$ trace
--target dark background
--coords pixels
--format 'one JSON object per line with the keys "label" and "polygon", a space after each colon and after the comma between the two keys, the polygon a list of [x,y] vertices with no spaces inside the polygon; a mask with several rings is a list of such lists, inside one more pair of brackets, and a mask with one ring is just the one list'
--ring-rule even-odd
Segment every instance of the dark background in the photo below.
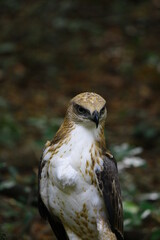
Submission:
{"label": "dark background", "polygon": [[[106,127],[106,134],[107,146],[115,155],[119,164],[121,184],[124,203],[125,233],[127,239],[156,240],[160,239],[160,159],[159,155],[160,135],[160,11],[160,0],[142,1],[132,1],[64,0],[44,0],[0,0],[0,133],[0,195],[1,199],[0,210],[0,239],[52,239],[52,233],[48,224],[42,221],[37,210],[37,167],[44,144],[48,139],[52,139],[64,116],[68,101],[78,93],[86,91],[93,91],[100,94],[107,100],[108,116]],[[126,163],[127,158],[130,162]]]}

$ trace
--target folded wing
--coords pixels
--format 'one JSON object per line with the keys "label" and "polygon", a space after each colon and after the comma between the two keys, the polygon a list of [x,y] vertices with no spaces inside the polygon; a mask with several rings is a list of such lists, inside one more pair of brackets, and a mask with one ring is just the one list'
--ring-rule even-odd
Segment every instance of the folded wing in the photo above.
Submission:
{"label": "folded wing", "polygon": [[121,194],[120,186],[119,182],[117,166],[115,161],[113,157],[109,155],[111,154],[106,153],[103,157],[104,163],[103,170],[101,171],[97,170],[96,173],[97,177],[98,187],[103,196],[105,204],[106,209],[106,213],[110,224],[111,229],[115,234],[118,240],[123,240],[123,212]]}

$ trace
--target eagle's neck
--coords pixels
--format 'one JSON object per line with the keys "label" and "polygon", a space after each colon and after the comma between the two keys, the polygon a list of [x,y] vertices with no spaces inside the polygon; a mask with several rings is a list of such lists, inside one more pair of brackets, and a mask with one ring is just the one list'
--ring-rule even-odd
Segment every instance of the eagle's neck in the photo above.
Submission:
{"label": "eagle's neck", "polygon": [[45,157],[43,158],[47,158],[48,156],[52,163],[56,165],[60,163],[65,166],[70,166],[76,171],[80,171],[83,177],[86,175],[85,180],[90,183],[95,183],[96,185],[96,180],[93,173],[96,169],[103,167],[103,155],[106,147],[105,144],[104,131],[104,127],[100,124],[98,128],[87,128],[80,124],[76,124],[72,122],[68,123],[64,122],[63,123],[60,128],[52,142],[50,142],[49,146],[47,145],[44,153]]}
{"label": "eagle's neck", "polygon": [[85,146],[91,145],[96,147],[98,151],[102,152],[102,151],[106,149],[106,146],[104,134],[104,124],[100,124],[97,129],[95,125],[91,126],[87,126],[77,123],[79,124],[75,123],[73,124],[73,128],[69,135],[69,138],[75,139],[77,141],[77,145],[82,145],[86,144]]}
{"label": "eagle's neck", "polygon": [[97,127],[99,128],[93,127],[87,127],[81,124],[78,124],[68,120],[69,119],[65,119],[60,128],[56,134],[54,138],[51,142],[51,145],[55,145],[59,148],[61,145],[69,143],[71,139],[75,139],[75,140],[78,146],[79,145],[82,143],[83,146],[84,140],[88,140],[84,143],[88,145],[89,144],[95,145],[97,149],[99,149],[101,152],[106,149],[106,146],[104,134],[104,123],[101,124]]}

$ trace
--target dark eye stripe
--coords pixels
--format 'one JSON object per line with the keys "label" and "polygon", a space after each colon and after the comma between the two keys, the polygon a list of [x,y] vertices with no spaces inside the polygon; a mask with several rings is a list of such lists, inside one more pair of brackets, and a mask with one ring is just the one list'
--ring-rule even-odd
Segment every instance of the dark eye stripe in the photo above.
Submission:
{"label": "dark eye stripe", "polygon": [[90,115],[90,111],[83,107],[77,104],[74,104],[74,108],[75,108],[78,114],[86,116]]}
{"label": "dark eye stripe", "polygon": [[100,115],[104,114],[106,106],[106,103],[100,111]]}

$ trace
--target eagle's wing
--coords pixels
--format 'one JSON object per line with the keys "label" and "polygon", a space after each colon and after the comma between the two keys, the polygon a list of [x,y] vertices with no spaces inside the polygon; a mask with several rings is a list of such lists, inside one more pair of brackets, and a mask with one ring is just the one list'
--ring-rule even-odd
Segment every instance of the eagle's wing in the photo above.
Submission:
{"label": "eagle's wing", "polygon": [[97,170],[96,173],[97,177],[98,187],[103,196],[106,208],[106,210],[111,229],[115,234],[118,240],[123,240],[123,212],[121,194],[120,186],[118,176],[118,172],[116,162],[112,156],[110,154],[106,153],[103,157],[104,163],[103,170],[101,171]]}
{"label": "eagle's wing", "polygon": [[[56,216],[50,213],[47,208],[43,202],[41,197],[40,188],[41,176],[43,168],[45,167],[46,161],[43,161],[43,160],[42,156],[39,164],[38,179],[38,206],[40,214],[43,218],[48,220],[53,231],[57,239],[58,240],[69,240],[69,239],[66,232],[64,227],[60,219]],[[46,175],[47,177],[47,173],[46,171]],[[47,167],[46,170],[47,172]]]}

